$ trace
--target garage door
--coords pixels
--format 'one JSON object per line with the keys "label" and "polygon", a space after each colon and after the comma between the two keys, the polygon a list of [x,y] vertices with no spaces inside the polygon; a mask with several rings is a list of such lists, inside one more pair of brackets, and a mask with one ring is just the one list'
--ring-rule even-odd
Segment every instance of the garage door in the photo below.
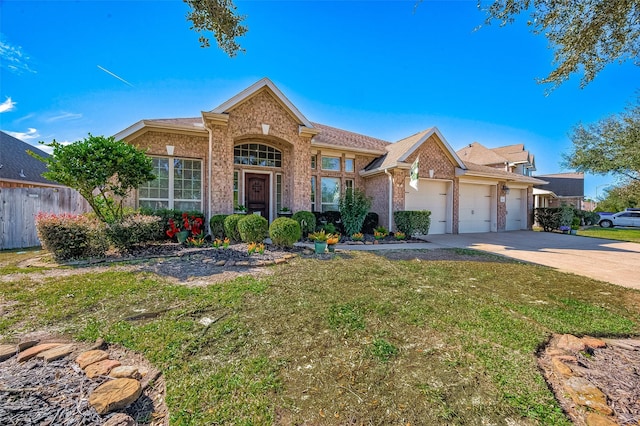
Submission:
{"label": "garage door", "polygon": [[491,186],[487,185],[468,184],[460,183],[459,214],[459,233],[468,233],[491,232]]}
{"label": "garage door", "polygon": [[431,210],[431,221],[429,230],[429,234],[443,234],[447,232],[447,203],[449,182],[443,181],[436,181],[429,179],[420,179],[417,192],[414,188],[409,186],[409,179],[407,178],[405,182],[405,210]]}
{"label": "garage door", "polygon": [[523,207],[524,201],[523,194],[523,190],[519,189],[514,189],[512,188],[506,196],[506,231],[526,229],[526,218],[523,214],[525,210]]}

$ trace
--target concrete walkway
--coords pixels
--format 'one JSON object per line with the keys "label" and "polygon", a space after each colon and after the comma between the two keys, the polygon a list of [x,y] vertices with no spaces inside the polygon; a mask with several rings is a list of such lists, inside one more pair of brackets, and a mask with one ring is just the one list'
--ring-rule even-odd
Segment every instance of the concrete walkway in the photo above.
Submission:
{"label": "concrete walkway", "polygon": [[528,262],[544,265],[568,272],[623,286],[640,290],[640,244],[610,240],[553,233],[526,231],[511,231],[513,232],[448,235],[430,235],[425,238],[431,243],[429,248],[466,248],[484,251]]}
{"label": "concrete walkway", "polygon": [[[560,270],[623,286],[640,290],[640,244],[610,240],[553,233],[526,231],[513,231],[497,233],[427,235],[424,243],[361,245],[337,244],[335,249],[368,251],[381,250],[465,248],[478,250],[532,263],[548,266]],[[312,248],[314,244],[299,244]]]}

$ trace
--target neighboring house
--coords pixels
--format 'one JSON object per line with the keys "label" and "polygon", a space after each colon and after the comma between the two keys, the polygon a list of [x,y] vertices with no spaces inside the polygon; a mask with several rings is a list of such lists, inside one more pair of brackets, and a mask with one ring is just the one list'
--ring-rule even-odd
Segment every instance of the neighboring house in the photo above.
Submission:
{"label": "neighboring house", "polygon": [[61,187],[63,186],[57,183],[46,179],[41,174],[47,170],[46,164],[28,154],[28,151],[33,151],[45,158],[50,155],[4,132],[0,131],[0,187],[9,188]]}
{"label": "neighboring house", "polygon": [[517,144],[494,148],[487,148],[477,142],[475,142],[456,152],[464,162],[468,161],[473,163],[503,170],[509,172],[527,176],[532,176],[532,172],[536,170],[534,156],[524,149],[524,144]]}
{"label": "neighboring house", "polygon": [[535,203],[535,207],[559,207],[563,205],[570,205],[578,209],[588,210],[584,204],[584,173],[578,172],[565,173],[541,175],[535,177],[548,182],[543,188],[534,188]]}
{"label": "neighboring house", "polygon": [[[531,227],[531,210],[533,206],[533,185],[545,183],[529,176],[463,161],[436,127],[428,129],[394,143],[309,121],[270,80],[264,78],[211,111],[202,112],[200,117],[188,118],[141,120],[114,136],[145,150],[153,161],[157,179],[139,188],[133,201],[138,206],[204,211],[207,217],[219,213],[232,213],[236,205],[245,205],[249,211],[260,214],[272,221],[281,207],[293,210],[325,211],[338,209],[338,200],[347,188],[359,188],[373,198],[372,211],[378,213],[381,225],[393,229],[393,211],[429,209],[432,213],[431,233],[493,232]],[[418,190],[410,186],[410,168],[417,161],[418,169]]]}

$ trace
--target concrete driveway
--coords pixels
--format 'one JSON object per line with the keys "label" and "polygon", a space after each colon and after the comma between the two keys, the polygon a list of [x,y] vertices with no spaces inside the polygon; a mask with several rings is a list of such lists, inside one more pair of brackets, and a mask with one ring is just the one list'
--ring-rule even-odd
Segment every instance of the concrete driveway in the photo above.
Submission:
{"label": "concrete driveway", "polygon": [[469,248],[497,254],[524,261],[543,265],[619,285],[640,290],[640,244],[610,240],[543,232],[523,231],[513,231],[509,232],[450,235],[429,235],[425,238],[435,246],[446,248]]}

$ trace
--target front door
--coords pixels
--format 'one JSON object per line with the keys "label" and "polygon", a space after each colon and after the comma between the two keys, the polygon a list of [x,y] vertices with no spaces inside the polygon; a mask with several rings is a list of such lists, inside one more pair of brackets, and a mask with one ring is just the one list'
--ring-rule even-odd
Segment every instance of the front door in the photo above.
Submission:
{"label": "front door", "polygon": [[246,173],[245,176],[245,205],[247,209],[247,213],[250,214],[257,212],[268,220],[269,220],[269,211],[270,192],[269,179],[270,175],[266,174]]}

